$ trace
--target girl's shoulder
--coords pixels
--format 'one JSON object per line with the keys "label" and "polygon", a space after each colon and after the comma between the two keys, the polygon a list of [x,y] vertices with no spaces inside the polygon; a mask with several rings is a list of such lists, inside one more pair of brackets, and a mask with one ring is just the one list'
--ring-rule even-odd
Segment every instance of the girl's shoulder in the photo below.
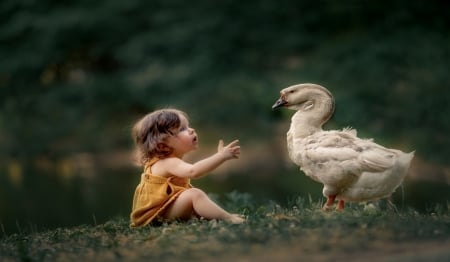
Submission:
{"label": "girl's shoulder", "polygon": [[154,175],[166,177],[172,176],[172,175],[169,171],[171,167],[178,164],[182,160],[178,158],[174,157],[168,157],[170,158],[166,158],[160,159],[151,166],[151,173]]}

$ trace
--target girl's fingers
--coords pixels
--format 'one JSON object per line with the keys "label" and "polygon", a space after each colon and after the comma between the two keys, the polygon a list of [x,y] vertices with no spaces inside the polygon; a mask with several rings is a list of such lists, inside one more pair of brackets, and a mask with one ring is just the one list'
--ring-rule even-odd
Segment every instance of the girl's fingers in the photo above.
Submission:
{"label": "girl's fingers", "polygon": [[237,140],[237,139],[228,144],[229,145],[224,146],[224,143],[222,139],[220,139],[219,142],[218,151],[220,152],[223,150],[225,150],[229,152],[233,158],[238,158],[240,151],[239,140]]}
{"label": "girl's fingers", "polygon": [[219,152],[224,146],[224,143],[222,139],[219,140],[218,148]]}
{"label": "girl's fingers", "polygon": [[226,146],[228,147],[234,147],[238,145],[239,143],[239,139],[238,141],[237,139],[233,141]]}

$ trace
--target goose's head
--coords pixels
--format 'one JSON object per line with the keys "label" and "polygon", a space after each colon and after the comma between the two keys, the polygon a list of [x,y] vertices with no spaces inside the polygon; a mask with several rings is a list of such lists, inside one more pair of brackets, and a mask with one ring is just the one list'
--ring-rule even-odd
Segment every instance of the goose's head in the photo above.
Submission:
{"label": "goose's head", "polygon": [[271,108],[274,109],[281,107],[285,107],[289,109],[298,111],[303,115],[307,116],[311,120],[317,120],[319,125],[323,124],[330,119],[334,111],[335,106],[334,99],[329,90],[322,86],[315,84],[308,83],[304,84],[299,84],[287,87],[280,91],[280,97]]}

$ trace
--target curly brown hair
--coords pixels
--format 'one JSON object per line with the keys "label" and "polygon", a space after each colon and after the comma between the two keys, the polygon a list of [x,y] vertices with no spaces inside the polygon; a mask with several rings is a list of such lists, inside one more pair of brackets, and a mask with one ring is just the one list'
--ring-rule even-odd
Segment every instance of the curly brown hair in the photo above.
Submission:
{"label": "curly brown hair", "polygon": [[159,146],[161,145],[165,145],[165,139],[170,136],[176,135],[181,124],[181,116],[187,117],[186,113],[177,109],[169,108],[157,110],[146,115],[135,124],[132,129],[132,134],[136,147],[137,162],[144,166],[146,162],[155,157],[161,158],[165,158],[172,153],[173,149],[167,146]]}

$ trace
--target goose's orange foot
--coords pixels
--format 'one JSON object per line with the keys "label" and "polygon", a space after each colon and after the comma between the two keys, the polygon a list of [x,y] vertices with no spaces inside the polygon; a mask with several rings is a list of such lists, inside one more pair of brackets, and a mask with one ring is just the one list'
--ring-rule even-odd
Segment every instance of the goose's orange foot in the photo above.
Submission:
{"label": "goose's orange foot", "polygon": [[327,197],[327,201],[323,207],[322,206],[322,210],[327,211],[331,209],[334,203],[336,196],[337,195],[332,195]]}
{"label": "goose's orange foot", "polygon": [[337,211],[343,211],[344,209],[344,204],[345,206],[344,201],[345,200],[340,200],[339,199],[338,204],[336,208]]}

